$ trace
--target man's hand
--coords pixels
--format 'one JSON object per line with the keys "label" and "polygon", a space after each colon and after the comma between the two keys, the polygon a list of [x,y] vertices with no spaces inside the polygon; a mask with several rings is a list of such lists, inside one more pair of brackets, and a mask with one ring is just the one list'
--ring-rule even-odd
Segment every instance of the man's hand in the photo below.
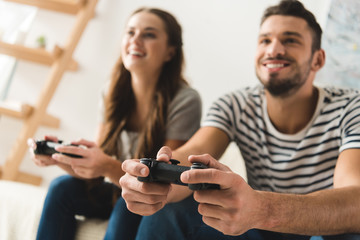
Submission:
{"label": "man's hand", "polygon": [[[127,208],[131,211],[137,214],[146,216],[151,215],[163,208],[167,202],[167,198],[169,193],[171,189],[171,184],[155,183],[141,182],[137,180],[137,176],[143,177],[147,177],[149,174],[149,168],[143,164],[137,159],[131,159],[123,162],[122,167],[123,171],[127,174],[120,178],[119,182],[122,189],[122,196],[125,200],[127,204]],[[168,162],[171,157],[171,150],[167,147],[163,147],[158,153],[157,159],[163,161]]]}
{"label": "man's hand", "polygon": [[212,183],[220,185],[221,190],[205,190],[195,191],[194,198],[199,204],[198,211],[203,217],[203,222],[227,235],[239,235],[256,226],[261,217],[261,203],[259,200],[262,195],[253,190],[245,181],[242,177],[234,173],[226,166],[220,163],[209,155],[206,154],[202,155],[193,155],[188,158],[191,163],[198,162],[208,165],[208,169],[191,170],[182,173],[181,180],[185,183]]}

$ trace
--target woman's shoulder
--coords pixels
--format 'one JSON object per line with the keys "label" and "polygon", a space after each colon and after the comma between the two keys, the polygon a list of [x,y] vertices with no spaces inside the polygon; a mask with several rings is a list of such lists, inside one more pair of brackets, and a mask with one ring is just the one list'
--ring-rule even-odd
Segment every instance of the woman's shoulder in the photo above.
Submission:
{"label": "woman's shoulder", "polygon": [[174,111],[185,108],[197,109],[201,109],[202,103],[200,95],[197,90],[185,84],[182,84],[181,86],[174,97],[169,106],[169,109],[171,109]]}
{"label": "woman's shoulder", "polygon": [[190,86],[183,83],[182,83],[180,87],[175,96],[173,101],[184,99],[199,99],[200,101],[200,96],[199,92]]}

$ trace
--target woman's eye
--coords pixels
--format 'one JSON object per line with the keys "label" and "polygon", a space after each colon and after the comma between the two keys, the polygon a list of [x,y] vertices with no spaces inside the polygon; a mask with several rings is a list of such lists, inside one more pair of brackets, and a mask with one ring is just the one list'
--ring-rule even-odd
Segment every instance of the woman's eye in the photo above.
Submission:
{"label": "woman's eye", "polygon": [[268,39],[262,39],[258,42],[261,44],[269,44],[270,42],[270,40]]}
{"label": "woman's eye", "polygon": [[130,30],[127,32],[127,35],[133,36],[135,34],[134,31]]}
{"label": "woman's eye", "polygon": [[144,36],[146,38],[156,38],[156,35],[153,33],[144,33],[143,37]]}

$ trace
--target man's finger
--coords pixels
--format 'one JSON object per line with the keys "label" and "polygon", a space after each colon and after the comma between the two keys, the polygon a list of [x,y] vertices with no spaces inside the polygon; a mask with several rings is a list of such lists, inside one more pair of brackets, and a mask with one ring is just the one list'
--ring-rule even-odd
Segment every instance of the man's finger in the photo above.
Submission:
{"label": "man's finger", "polygon": [[134,176],[138,176],[145,177],[149,175],[149,168],[145,165],[139,162],[140,161],[136,159],[132,159],[130,160],[125,160],[122,164],[122,170]]}
{"label": "man's finger", "polygon": [[224,171],[231,171],[229,167],[219,162],[210,155],[208,154],[205,154],[201,155],[192,155],[188,158],[191,163],[201,163],[205,165],[210,168],[218,169]]}
{"label": "man's finger", "polygon": [[195,169],[183,172],[180,177],[182,182],[190,184],[197,183],[206,183],[219,184],[221,188],[221,189],[225,189],[229,188],[233,186],[236,179],[239,179],[237,175],[235,173],[227,171],[222,171],[217,169],[211,168],[207,168],[209,169]]}
{"label": "man's finger", "polygon": [[157,160],[167,161],[167,162],[171,159],[172,155],[172,152],[170,148],[166,146],[163,147],[158,151],[157,156]]}

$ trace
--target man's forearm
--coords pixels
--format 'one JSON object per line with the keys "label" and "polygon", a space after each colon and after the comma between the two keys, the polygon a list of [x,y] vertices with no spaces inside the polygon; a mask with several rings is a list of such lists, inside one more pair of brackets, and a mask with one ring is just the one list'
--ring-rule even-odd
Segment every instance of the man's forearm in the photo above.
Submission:
{"label": "man's forearm", "polygon": [[321,191],[305,195],[284,194],[265,192],[260,192],[263,198],[263,202],[266,210],[264,221],[257,227],[263,229],[273,231],[306,235],[332,235],[346,233],[360,233],[360,187],[347,187]]}

